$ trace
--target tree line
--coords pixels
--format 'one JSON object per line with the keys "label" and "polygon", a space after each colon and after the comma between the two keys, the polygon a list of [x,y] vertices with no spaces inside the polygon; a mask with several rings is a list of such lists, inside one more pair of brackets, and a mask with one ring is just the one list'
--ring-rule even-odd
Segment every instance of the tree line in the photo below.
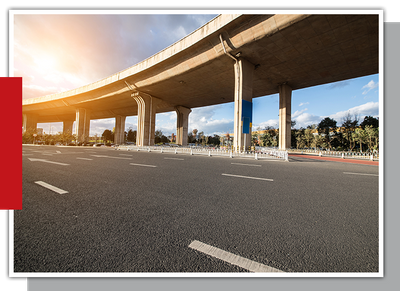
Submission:
{"label": "tree line", "polygon": [[[348,113],[343,119],[340,127],[335,119],[327,117],[317,123],[306,127],[308,128],[293,129],[295,122],[292,122],[291,138],[291,147],[298,149],[325,149],[341,151],[377,151],[379,148],[379,119],[367,115],[361,123],[358,116],[352,116]],[[263,134],[253,133],[253,144],[268,147],[279,147],[279,130],[272,127],[266,127]]]}
{"label": "tree line", "polygon": [[[361,123],[358,117],[348,114],[343,118],[340,126],[337,125],[337,121],[331,118],[327,117],[322,120],[317,124],[310,125],[306,128],[294,129],[296,123],[292,120],[291,141],[291,147],[298,149],[325,149],[343,151],[376,151],[379,147],[379,119],[367,115]],[[54,135],[46,134],[36,134],[36,130],[28,129],[22,136],[22,143],[29,143],[53,144],[76,145],[77,136],[69,132],[60,132]],[[214,146],[229,144],[232,138],[227,134],[220,136],[216,134],[212,135],[207,135],[195,129],[188,134],[187,140],[189,144],[193,144],[207,146],[211,145]],[[279,130],[272,127],[267,127],[260,133],[261,129],[252,133],[252,146],[279,147]],[[114,140],[114,130],[105,129],[100,137],[95,136],[90,139],[92,143],[101,142],[99,143],[111,144]],[[174,134],[170,138],[164,135],[161,130],[156,130],[155,135],[155,144],[174,143]],[[125,141],[135,143],[136,139],[137,131],[130,128],[125,133]]]}

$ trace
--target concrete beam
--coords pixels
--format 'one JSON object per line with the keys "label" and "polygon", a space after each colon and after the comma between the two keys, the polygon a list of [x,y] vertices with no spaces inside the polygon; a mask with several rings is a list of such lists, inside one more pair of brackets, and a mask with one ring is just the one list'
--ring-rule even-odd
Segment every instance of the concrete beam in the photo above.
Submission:
{"label": "concrete beam", "polygon": [[188,133],[188,118],[191,111],[191,109],[182,106],[178,106],[175,108],[177,115],[177,125],[176,144],[177,144],[185,146],[187,145]]}
{"label": "concrete beam", "polygon": [[126,116],[117,115],[115,119],[115,126],[114,139],[114,143],[120,145],[124,143],[125,141],[125,126]]}
{"label": "concrete beam", "polygon": [[240,151],[251,146],[252,118],[252,109],[253,87],[253,79],[254,65],[240,57],[234,66],[235,76],[234,110],[234,143],[235,151]]}
{"label": "concrete beam", "polygon": [[131,95],[137,103],[138,107],[138,119],[137,134],[137,138],[136,142],[137,146],[143,146],[154,145],[155,135],[155,126],[157,105],[161,100],[154,97],[148,94],[140,92],[135,92]]}
{"label": "concrete beam", "polygon": [[75,130],[77,137],[78,142],[87,142],[89,138],[90,122],[90,115],[91,111],[89,109],[83,108],[79,108],[77,109],[76,110],[76,122],[75,126],[76,130]]}
{"label": "concrete beam", "polygon": [[279,86],[279,149],[284,150],[291,148],[291,104],[292,88],[287,85],[288,84],[284,84]]}

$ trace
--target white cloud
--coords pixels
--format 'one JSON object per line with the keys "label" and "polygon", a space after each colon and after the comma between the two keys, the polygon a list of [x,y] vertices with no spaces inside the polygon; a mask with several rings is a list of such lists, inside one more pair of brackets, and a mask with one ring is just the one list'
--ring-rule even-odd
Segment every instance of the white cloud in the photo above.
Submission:
{"label": "white cloud", "polygon": [[322,117],[321,116],[313,115],[309,113],[306,113],[303,111],[301,112],[293,118],[294,122],[295,120],[296,122],[295,128],[301,128],[301,127],[305,128],[310,125],[314,124],[318,124],[322,119]]}
{"label": "white cloud", "polygon": [[91,120],[90,123],[90,135],[92,135],[96,134],[100,135],[107,129],[112,131],[115,126],[115,118],[112,118],[108,119],[103,119]]}
{"label": "white cloud", "polygon": [[341,124],[342,119],[350,113],[350,115],[356,115],[362,120],[365,116],[369,116],[378,117],[379,115],[379,102],[368,102],[368,103],[357,106],[356,106],[345,111],[341,111],[331,115],[329,117],[334,119],[339,123],[337,124]]}
{"label": "white cloud", "polygon": [[52,86],[46,87],[35,85],[24,85],[23,88],[23,99],[35,98],[36,97],[48,95],[60,92],[59,88]]}
{"label": "white cloud", "polygon": [[299,106],[301,107],[301,106],[309,104],[309,102],[305,102],[304,104],[303,102],[298,105]]}
{"label": "white cloud", "polygon": [[277,129],[279,126],[279,119],[270,119],[270,120],[263,122],[262,122],[258,124],[253,124],[252,130],[254,131],[260,128],[262,130],[268,127],[272,127]]}
{"label": "white cloud", "polygon": [[193,129],[197,129],[199,132],[203,131],[207,135],[219,134],[223,134],[227,132],[233,132],[234,123],[233,119],[214,119],[213,117],[215,114],[215,109],[218,107],[212,106],[208,107],[194,108],[189,116],[189,132],[193,130]]}
{"label": "white cloud", "polygon": [[[353,107],[347,110],[338,112],[333,114],[329,115],[329,117],[337,121],[337,125],[339,126],[342,124],[343,118],[347,116],[350,112],[351,117],[355,115],[359,117],[361,122],[365,116],[369,116],[378,117],[379,115],[379,102],[369,102],[367,103]],[[296,122],[295,128],[302,128],[300,127],[306,128],[308,125],[317,124],[323,119],[328,116],[319,116],[304,112],[308,109],[303,109],[305,110],[297,111],[292,114],[292,120],[295,120]]]}
{"label": "white cloud", "polygon": [[160,124],[161,123],[156,123],[156,130],[161,130],[164,136],[169,136],[173,133],[176,134],[176,122],[163,122]]}
{"label": "white cloud", "polygon": [[378,87],[379,83],[380,82],[375,83],[372,79],[368,84],[362,87],[362,89],[366,89],[362,94],[364,95],[368,93],[371,90],[377,87]]}
{"label": "white cloud", "polygon": [[306,111],[309,109],[307,108],[304,109],[299,111],[295,111],[292,115],[292,118],[296,118],[296,117],[301,115]]}

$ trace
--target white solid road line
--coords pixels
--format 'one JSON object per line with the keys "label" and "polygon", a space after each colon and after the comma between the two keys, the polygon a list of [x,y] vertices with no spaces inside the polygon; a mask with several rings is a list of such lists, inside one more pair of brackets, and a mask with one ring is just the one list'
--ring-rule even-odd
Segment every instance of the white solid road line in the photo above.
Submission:
{"label": "white solid road line", "polygon": [[183,160],[185,159],[179,158],[170,158],[166,157],[163,159],[176,160]]}
{"label": "white solid road line", "polygon": [[42,186],[55,192],[59,194],[65,194],[69,192],[67,191],[66,191],[51,185],[42,181],[36,181],[35,183]]}
{"label": "white solid road line", "polygon": [[285,273],[278,269],[256,262],[242,257],[223,250],[201,242],[196,240],[189,245],[190,249],[191,248],[201,252],[229,263],[238,266],[251,272],[260,273],[280,272]]}
{"label": "white solid road line", "polygon": [[344,174],[359,175],[370,176],[374,176],[379,177],[379,176],[378,174],[374,174],[360,173],[345,172],[342,173]]}
{"label": "white solid road line", "polygon": [[224,174],[224,173],[221,175],[233,177],[244,178],[251,179],[260,180],[269,181],[273,181],[273,179],[261,178],[256,177],[244,176],[238,175],[228,174]]}
{"label": "white solid road line", "polygon": [[94,159],[86,158],[77,157],[76,159],[85,160],[92,160]]}
{"label": "white solid road line", "polygon": [[138,166],[149,167],[156,167],[158,166],[152,165],[140,164],[130,163],[130,165]]}
{"label": "white solid road line", "polygon": [[250,164],[236,163],[232,163],[230,164],[237,165],[252,166],[261,167],[261,165],[255,164]]}

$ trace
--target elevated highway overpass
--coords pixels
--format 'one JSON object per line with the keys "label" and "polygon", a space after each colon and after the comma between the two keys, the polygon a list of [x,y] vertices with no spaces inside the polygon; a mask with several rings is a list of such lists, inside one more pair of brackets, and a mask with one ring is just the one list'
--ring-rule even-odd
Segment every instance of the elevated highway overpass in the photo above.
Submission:
{"label": "elevated highway overpass", "polygon": [[222,14],[179,41],[142,62],[97,82],[69,91],[41,97],[23,100],[23,129],[36,128],[38,123],[51,122],[64,122],[64,131],[71,130],[74,122],[79,141],[84,141],[88,138],[91,119],[116,118],[115,143],[122,143],[126,116],[138,116],[137,145],[150,145],[154,144],[155,113],[177,111],[177,142],[185,145],[188,132],[188,117],[192,108],[231,102],[235,102],[234,121],[234,144],[236,148],[250,145],[252,113],[252,98],[279,93],[279,111],[280,149],[290,148],[291,98],[293,90],[379,73],[379,14],[282,14],[268,15]]}

